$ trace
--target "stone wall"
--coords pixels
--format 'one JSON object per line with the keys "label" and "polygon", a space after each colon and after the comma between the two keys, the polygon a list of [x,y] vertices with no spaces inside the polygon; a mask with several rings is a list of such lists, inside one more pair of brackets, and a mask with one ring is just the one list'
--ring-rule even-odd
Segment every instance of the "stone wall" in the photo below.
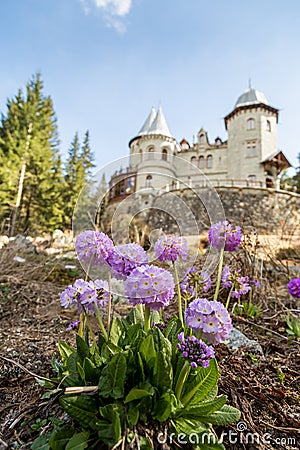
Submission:
{"label": "stone wall", "polygon": [[[220,187],[214,190],[203,188],[189,189],[167,192],[155,197],[150,202],[148,197],[146,202],[142,197],[137,198],[132,196],[132,200],[126,199],[126,206],[120,207],[120,203],[114,203],[108,206],[103,220],[104,228],[108,233],[111,223],[117,221],[120,227],[127,224],[132,223],[133,218],[137,219],[140,224],[145,224],[151,229],[161,229],[165,232],[175,233],[179,231],[178,223],[184,226],[185,235],[195,235],[195,221],[197,224],[199,233],[206,232],[212,223],[225,218],[234,224],[242,226],[245,232],[254,230],[261,234],[300,235],[300,194],[261,188]],[[117,214],[112,218],[117,209]]]}

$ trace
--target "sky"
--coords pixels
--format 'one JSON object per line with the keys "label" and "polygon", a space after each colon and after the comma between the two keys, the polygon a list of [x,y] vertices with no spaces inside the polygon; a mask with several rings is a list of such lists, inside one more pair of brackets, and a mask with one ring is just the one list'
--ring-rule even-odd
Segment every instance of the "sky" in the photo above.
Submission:
{"label": "sky", "polygon": [[39,70],[44,81],[44,93],[52,97],[57,117],[61,152],[64,158],[76,131],[82,141],[86,130],[90,131],[91,145],[99,169],[114,160],[128,155],[128,141],[136,135],[153,106],[162,108],[172,135],[179,141],[184,138],[191,142],[201,127],[205,127],[212,142],[218,136],[227,139],[223,117],[232,110],[239,95],[247,89],[250,77],[253,87],[265,94],[270,104],[280,109],[278,129],[278,148],[284,152],[293,165],[297,165],[297,155],[300,151],[298,140],[300,120],[300,2],[296,0],[254,0],[248,1],[230,0],[2,0],[0,4],[0,111],[5,114],[7,98],[13,97],[30,79]]}

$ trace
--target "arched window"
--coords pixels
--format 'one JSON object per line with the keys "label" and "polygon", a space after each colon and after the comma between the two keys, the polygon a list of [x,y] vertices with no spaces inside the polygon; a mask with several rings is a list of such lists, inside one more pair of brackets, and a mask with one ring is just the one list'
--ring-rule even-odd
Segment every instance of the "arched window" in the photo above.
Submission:
{"label": "arched window", "polygon": [[168,153],[166,149],[163,149],[162,152],[162,160],[167,161],[168,157]]}
{"label": "arched window", "polygon": [[199,159],[199,167],[200,169],[204,169],[205,164],[204,163],[204,156],[200,156]]}
{"label": "arched window", "polygon": [[196,156],[192,156],[191,159],[191,163],[195,165],[196,165]]}
{"label": "arched window", "polygon": [[205,135],[203,134],[202,133],[199,137],[199,144],[201,145],[205,144]]}
{"label": "arched window", "polygon": [[267,119],[266,126],[266,131],[272,132],[271,131],[271,122],[268,120]]}
{"label": "arched window", "polygon": [[206,161],[206,166],[208,169],[212,168],[213,164],[213,159],[212,155],[208,155]]}
{"label": "arched window", "polygon": [[249,118],[247,121],[247,130],[251,130],[255,129],[255,119],[253,118]]}
{"label": "arched window", "polygon": [[148,151],[148,159],[149,159],[153,160],[154,158],[154,148],[152,147],[153,148],[149,148]]}
{"label": "arched window", "polygon": [[148,188],[151,187],[152,183],[152,177],[151,175],[147,175],[146,180],[145,186]]}

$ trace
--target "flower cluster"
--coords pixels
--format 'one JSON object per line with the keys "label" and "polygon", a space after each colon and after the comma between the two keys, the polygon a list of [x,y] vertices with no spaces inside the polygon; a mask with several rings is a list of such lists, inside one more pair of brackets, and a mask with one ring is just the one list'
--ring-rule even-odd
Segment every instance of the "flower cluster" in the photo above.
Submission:
{"label": "flower cluster", "polygon": [[251,284],[255,284],[258,287],[260,287],[259,283],[254,281],[250,282],[248,276],[241,276],[240,273],[242,271],[238,270],[231,273],[228,266],[225,266],[222,273],[222,284],[224,288],[231,288],[230,296],[233,298],[240,298],[244,294],[245,294],[251,290]]}
{"label": "flower cluster", "polygon": [[144,265],[134,269],[128,277],[125,283],[125,291],[132,305],[143,304],[154,310],[159,310],[159,309],[167,306],[174,295],[174,288],[175,284],[172,275],[168,271],[153,265]]}
{"label": "flower cluster", "polygon": [[206,293],[210,289],[211,285],[211,279],[209,275],[206,271],[198,271],[196,267],[194,266],[188,269],[180,286],[182,294],[188,294],[195,297],[198,295],[199,289],[201,289]]}
{"label": "flower cluster", "polygon": [[209,231],[208,235],[209,241],[211,246],[219,250],[223,249],[223,247],[225,251],[234,251],[238,248],[242,241],[242,231],[239,226],[233,227],[229,222],[225,220],[212,225]]}
{"label": "flower cluster", "polygon": [[185,260],[188,255],[188,251],[187,242],[185,238],[178,235],[167,235],[169,234],[161,236],[156,242],[154,248],[157,259],[162,262],[167,261],[175,262],[179,257]]}
{"label": "flower cluster", "polygon": [[300,278],[295,278],[291,280],[290,281],[287,286],[288,291],[290,295],[291,295],[295,298],[300,298]]}
{"label": "flower cluster", "polygon": [[73,329],[78,327],[80,323],[80,321],[78,320],[74,320],[74,321],[70,323],[66,329],[66,331],[71,331]]}
{"label": "flower cluster", "polygon": [[61,306],[65,308],[69,308],[72,304],[76,304],[80,314],[82,312],[83,308],[90,312],[95,312],[95,303],[98,308],[104,305],[108,302],[109,296],[109,291],[108,282],[100,280],[90,281],[89,282],[82,279],[77,279],[74,284],[69,286],[61,293],[60,300]]}
{"label": "flower cluster", "polygon": [[185,340],[184,336],[184,332],[178,334],[179,344],[178,342],[177,347],[182,353],[183,358],[189,360],[191,367],[194,368],[201,366],[204,368],[207,368],[209,364],[209,360],[215,357],[215,355],[213,347],[208,345],[204,342],[202,340],[198,339],[194,336],[187,337]]}
{"label": "flower cluster", "polygon": [[186,325],[193,329],[194,332],[198,333],[202,333],[202,337],[207,339],[210,343],[215,344],[222,342],[226,340],[232,328],[232,324],[230,316],[228,312],[222,303],[217,301],[209,301],[204,298],[198,298],[191,302],[185,312],[185,319]]}
{"label": "flower cluster", "polygon": [[147,254],[143,248],[139,245],[135,243],[130,243],[128,244],[121,245],[114,247],[112,252],[107,259],[108,264],[112,268],[114,275],[118,276],[118,274],[122,276],[127,276],[137,267],[148,263],[148,258]]}
{"label": "flower cluster", "polygon": [[90,230],[82,232],[76,239],[75,248],[79,260],[87,264],[91,262],[94,264],[102,265],[108,258],[112,253],[114,246],[112,241],[105,233]]}

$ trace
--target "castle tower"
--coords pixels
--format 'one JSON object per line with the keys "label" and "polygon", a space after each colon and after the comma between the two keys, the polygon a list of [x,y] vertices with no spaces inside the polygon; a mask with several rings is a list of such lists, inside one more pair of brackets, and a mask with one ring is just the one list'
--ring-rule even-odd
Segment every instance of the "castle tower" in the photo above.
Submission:
{"label": "castle tower", "polygon": [[177,148],[177,142],[172,136],[170,132],[163,113],[161,107],[157,111],[153,108],[139,132],[137,136],[132,139],[129,143],[130,151],[130,167],[137,171],[136,186],[136,191],[144,188],[153,189],[159,189],[168,185],[174,179],[175,175],[173,160],[174,153]]}
{"label": "castle tower", "polygon": [[278,154],[277,147],[277,127],[279,110],[271,106],[263,93],[249,87],[243,94],[239,96],[232,112],[225,117],[225,126],[228,131],[228,179],[243,180],[249,180],[254,184],[258,184],[264,186],[269,183],[269,187],[276,182],[277,173],[274,170],[266,171],[265,162],[269,160],[273,156]]}

